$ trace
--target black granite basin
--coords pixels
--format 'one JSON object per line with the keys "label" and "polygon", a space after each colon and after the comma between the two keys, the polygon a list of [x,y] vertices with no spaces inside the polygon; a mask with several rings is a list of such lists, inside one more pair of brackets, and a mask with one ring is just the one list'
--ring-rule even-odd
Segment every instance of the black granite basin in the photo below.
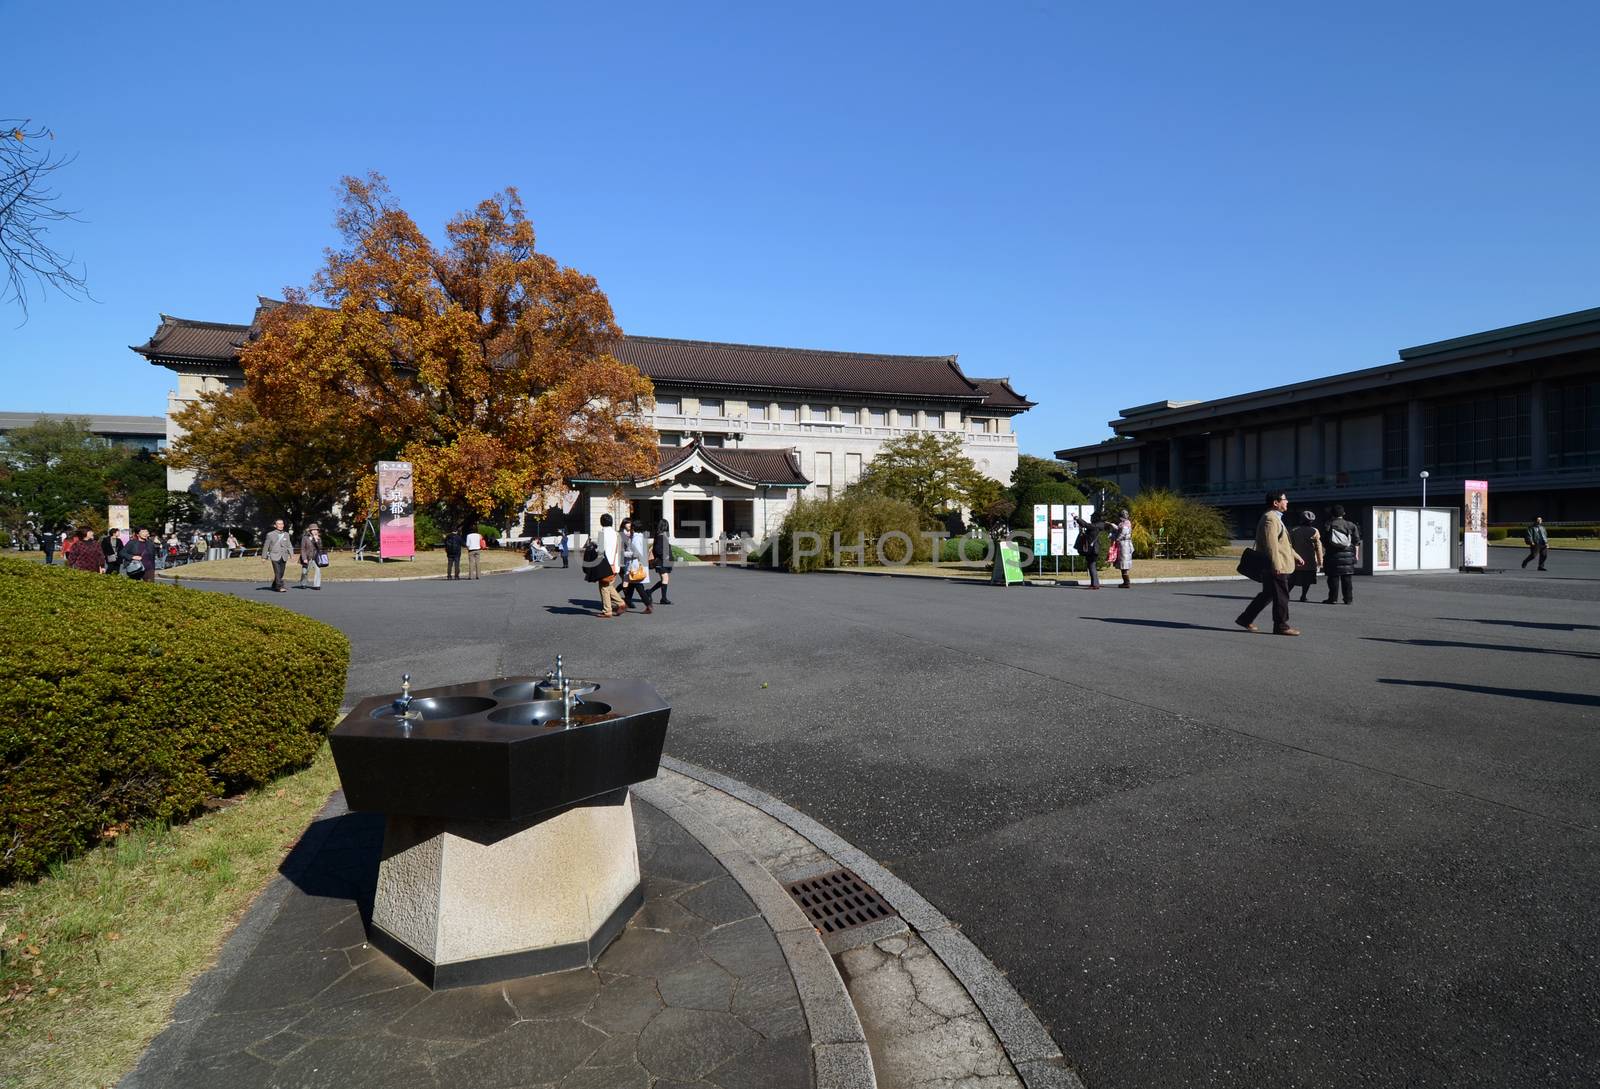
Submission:
{"label": "black granite basin", "polygon": [[[480,713],[496,706],[496,701],[486,697],[460,696],[456,697],[438,697],[414,698],[410,706],[411,710],[419,713],[424,720],[455,718]],[[391,701],[390,705],[377,707],[371,713],[372,718],[395,718],[400,713],[395,710]]]}
{"label": "black granite basin", "polygon": [[388,813],[487,820],[524,820],[651,779],[657,773],[671,707],[644,681],[604,678],[584,680],[606,693],[606,701],[577,704],[568,728],[561,728],[561,701],[516,698],[531,691],[540,678],[515,677],[413,691],[413,708],[424,713],[421,722],[398,722],[390,705],[399,693],[374,696],[360,702],[330,735],[330,744],[350,809]]}
{"label": "black granite basin", "polygon": [[[489,721],[507,725],[560,724],[563,719],[563,705],[561,700],[541,700],[502,706],[488,715]],[[577,723],[582,719],[595,718],[610,713],[610,704],[591,702],[576,703],[571,712],[571,721]]]}
{"label": "black granite basin", "polygon": [[[539,691],[541,680],[508,685],[495,689],[492,694],[498,699],[504,701],[534,701],[549,698]],[[581,682],[574,681],[571,688],[572,696],[585,696],[597,690],[600,686],[598,682],[586,680]]]}

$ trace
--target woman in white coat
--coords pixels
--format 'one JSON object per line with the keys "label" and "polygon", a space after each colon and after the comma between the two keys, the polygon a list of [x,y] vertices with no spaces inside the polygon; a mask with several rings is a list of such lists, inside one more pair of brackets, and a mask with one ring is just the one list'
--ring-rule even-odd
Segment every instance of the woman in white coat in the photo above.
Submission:
{"label": "woman in white coat", "polygon": [[624,573],[622,598],[630,609],[636,592],[644,599],[644,613],[652,614],[652,590],[648,584],[650,580],[650,554],[648,536],[628,518],[622,522],[622,538]]}
{"label": "woman in white coat", "polygon": [[1133,526],[1130,513],[1125,509],[1121,514],[1117,527],[1115,539],[1118,549],[1116,564],[1121,571],[1122,581],[1119,588],[1131,588],[1131,571],[1133,556]]}

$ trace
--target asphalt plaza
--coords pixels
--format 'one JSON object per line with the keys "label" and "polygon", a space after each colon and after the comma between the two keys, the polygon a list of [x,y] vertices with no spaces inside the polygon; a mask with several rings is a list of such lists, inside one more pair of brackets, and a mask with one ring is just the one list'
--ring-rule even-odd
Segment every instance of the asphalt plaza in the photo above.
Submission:
{"label": "asphalt plaza", "polygon": [[1600,555],[1559,553],[1546,573],[1517,569],[1522,550],[1493,550],[1494,574],[1358,578],[1355,606],[1292,605],[1302,639],[1246,634],[1230,624],[1249,592],[1244,583],[1180,584],[1098,592],[832,575],[790,576],[680,565],[671,606],[601,625],[580,571],[555,569],[465,583],[353,584],[274,600],[335,623],[353,637],[350,699],[396,688],[403,671],[420,687],[543,669],[561,652],[570,670],[650,678],[675,705],[667,751],[773,793],[867,850],[963,926],[1041,1015],[1089,1086],[1245,1085],[1592,1085],[1600,1076],[1600,933],[1593,900],[1599,877]]}

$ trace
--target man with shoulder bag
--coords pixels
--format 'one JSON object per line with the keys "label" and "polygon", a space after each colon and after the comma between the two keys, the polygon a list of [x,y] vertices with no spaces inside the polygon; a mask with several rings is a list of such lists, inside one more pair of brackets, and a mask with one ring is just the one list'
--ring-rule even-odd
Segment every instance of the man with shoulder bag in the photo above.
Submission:
{"label": "man with shoulder bag", "polygon": [[621,565],[622,541],[613,524],[613,517],[608,513],[601,516],[601,528],[597,539],[592,539],[584,552],[586,577],[597,583],[600,596],[599,618],[612,618],[623,613],[626,606],[615,585]]}
{"label": "man with shoulder bag", "polygon": [[[1301,633],[1289,625],[1289,597],[1288,576],[1304,563],[1292,546],[1289,534],[1282,521],[1283,513],[1288,509],[1288,500],[1284,491],[1269,492],[1266,498],[1268,507],[1259,520],[1255,537],[1254,551],[1262,588],[1234,622],[1251,633],[1258,631],[1254,620],[1268,604],[1272,605],[1274,634],[1297,637]],[[1241,568],[1246,566],[1242,557]]]}

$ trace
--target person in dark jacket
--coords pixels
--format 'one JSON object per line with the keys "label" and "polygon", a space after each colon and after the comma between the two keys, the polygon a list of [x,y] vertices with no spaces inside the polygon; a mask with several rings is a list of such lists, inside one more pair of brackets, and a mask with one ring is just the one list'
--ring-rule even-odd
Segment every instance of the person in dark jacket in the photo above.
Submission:
{"label": "person in dark jacket", "polygon": [[1323,535],[1324,563],[1328,586],[1327,597],[1323,603],[1332,605],[1342,592],[1343,604],[1352,604],[1352,576],[1360,561],[1359,552],[1362,542],[1359,526],[1345,518],[1345,509],[1341,504],[1332,507],[1332,516]]}
{"label": "person in dark jacket", "polygon": [[453,530],[442,540],[447,559],[447,580],[457,580],[461,579],[460,568],[461,554],[464,542],[462,534],[458,530]]}
{"label": "person in dark jacket", "polygon": [[40,547],[44,555],[44,564],[49,565],[54,565],[54,556],[57,546],[57,537],[51,530],[45,529],[40,532],[38,538]]}
{"label": "person in dark jacket", "polygon": [[1301,524],[1290,531],[1291,545],[1303,563],[1289,578],[1289,589],[1300,588],[1300,602],[1307,602],[1309,591],[1316,585],[1318,572],[1325,563],[1325,547],[1315,523],[1316,516],[1312,510],[1302,510]]}
{"label": "person in dark jacket", "polygon": [[79,528],[74,537],[73,546],[67,554],[66,560],[67,566],[89,573],[98,574],[105,570],[104,552],[90,527]]}
{"label": "person in dark jacket", "polygon": [[1080,531],[1075,546],[1077,551],[1085,557],[1090,575],[1090,589],[1099,590],[1100,586],[1097,566],[1101,552],[1100,534],[1112,534],[1116,532],[1116,527],[1103,519],[1100,511],[1094,510],[1088,522],[1074,514],[1073,519]]}
{"label": "person in dark jacket", "polygon": [[1545,572],[1548,553],[1548,533],[1543,524],[1541,515],[1525,530],[1524,538],[1529,548],[1529,552],[1522,562],[1520,567],[1524,568],[1537,557],[1538,564],[1537,570]]}
{"label": "person in dark jacket", "polygon": [[671,549],[671,525],[666,519],[660,519],[652,545],[653,566],[659,578],[654,589],[659,591],[659,603],[663,605],[672,604],[666,595],[673,566],[673,557]]}
{"label": "person in dark jacket", "polygon": [[101,542],[102,551],[104,559],[104,569],[107,574],[118,574],[120,565],[120,542],[117,528],[111,527]]}
{"label": "person in dark jacket", "polygon": [[157,565],[157,544],[151,537],[148,527],[140,527],[135,537],[130,538],[121,551],[121,563],[125,572],[131,560],[136,558],[142,563],[142,570],[137,577],[146,582],[154,582]]}

